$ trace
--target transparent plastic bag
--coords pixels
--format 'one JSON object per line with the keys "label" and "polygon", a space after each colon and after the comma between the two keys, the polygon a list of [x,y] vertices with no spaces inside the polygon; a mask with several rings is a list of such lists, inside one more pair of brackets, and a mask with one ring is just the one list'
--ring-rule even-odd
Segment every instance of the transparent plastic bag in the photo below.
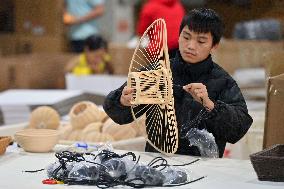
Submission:
{"label": "transparent plastic bag", "polygon": [[121,158],[113,158],[108,160],[107,160],[103,162],[102,161],[102,165],[104,165],[107,169],[108,174],[113,178],[118,178],[124,175],[126,176],[127,174],[126,170],[126,166],[124,162]]}
{"label": "transparent plastic bag", "polygon": [[187,132],[186,137],[190,143],[190,145],[198,147],[199,150],[202,157],[206,157],[217,158],[219,157],[218,147],[215,141],[215,140],[214,136],[205,129],[201,130],[200,130],[196,128],[192,128]]}
{"label": "transparent plastic bag", "polygon": [[141,165],[139,165],[135,167],[135,173],[134,173],[136,178],[142,178],[144,181],[146,185],[158,186],[162,186],[164,182],[165,178],[165,176],[158,170],[149,166]]}
{"label": "transparent plastic bag", "polygon": [[66,170],[64,170],[61,168],[61,164],[57,161],[55,162],[50,164],[46,167],[47,175],[50,178],[63,178],[67,176],[74,166],[74,162],[68,162],[66,165]]}
{"label": "transparent plastic bag", "polygon": [[95,181],[99,179],[99,169],[98,165],[86,162],[80,162],[76,163],[70,172],[69,171],[68,178],[79,180],[90,180]]}
{"label": "transparent plastic bag", "polygon": [[179,184],[184,183],[188,181],[188,176],[187,172],[183,170],[176,167],[170,166],[167,167],[161,171],[165,178],[164,180],[164,184]]}
{"label": "transparent plastic bag", "polygon": [[134,152],[128,152],[121,155],[117,154],[112,151],[103,150],[98,154],[89,153],[83,154],[66,151],[55,154],[58,160],[47,167],[48,177],[60,180],[67,184],[92,185],[96,185],[109,187],[112,186],[123,185],[135,187],[156,186],[183,185],[189,183],[188,176],[188,172],[178,168],[168,165],[166,160],[161,157],[157,157],[147,164],[140,162],[138,157],[137,161]]}

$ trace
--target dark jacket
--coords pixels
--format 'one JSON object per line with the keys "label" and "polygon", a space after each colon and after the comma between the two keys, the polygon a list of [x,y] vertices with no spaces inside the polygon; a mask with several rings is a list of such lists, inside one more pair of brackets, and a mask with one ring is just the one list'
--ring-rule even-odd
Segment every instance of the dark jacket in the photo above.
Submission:
{"label": "dark jacket", "polygon": [[[208,91],[209,97],[214,103],[215,105],[214,109],[209,114],[209,118],[202,121],[199,125],[200,129],[205,128],[214,135],[217,144],[219,149],[219,156],[222,157],[225,148],[226,142],[234,143],[241,139],[248,130],[252,123],[252,119],[248,113],[247,107],[245,101],[237,84],[229,74],[218,65],[212,61],[211,56],[199,63],[191,64],[185,63],[178,52],[177,55],[174,59],[171,59],[171,67],[174,84],[182,86],[191,83],[203,83],[206,87]],[[180,127],[194,118],[204,108],[201,104],[193,99],[191,95],[180,88],[174,86],[174,99],[176,116],[179,130],[180,132]],[[119,101],[124,85],[118,89],[110,93],[107,97],[104,104],[104,108],[107,114],[116,122],[120,124],[124,124],[133,121],[130,108],[122,106]],[[179,138],[179,146],[177,152],[179,154],[200,155],[197,147],[189,146],[189,142],[185,139]],[[152,146],[147,143],[145,151],[155,152],[156,150]]]}

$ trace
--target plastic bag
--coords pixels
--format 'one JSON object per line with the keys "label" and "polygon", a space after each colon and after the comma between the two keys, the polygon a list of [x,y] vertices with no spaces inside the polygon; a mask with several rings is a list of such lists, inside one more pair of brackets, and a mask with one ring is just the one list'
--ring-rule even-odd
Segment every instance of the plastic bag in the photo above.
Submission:
{"label": "plastic bag", "polygon": [[198,147],[199,150],[202,157],[206,157],[217,158],[219,157],[218,147],[215,141],[215,139],[213,135],[206,130],[205,129],[201,130],[200,130],[196,128],[192,128],[187,132],[186,137],[190,143],[190,145]]}
{"label": "plastic bag", "polygon": [[165,178],[164,180],[164,184],[179,184],[187,182],[188,178],[188,174],[183,170],[172,166],[168,166],[170,167],[167,167],[161,171]]}
{"label": "plastic bag", "polygon": [[108,174],[113,178],[118,178],[124,175],[126,176],[127,175],[126,172],[126,166],[124,162],[121,158],[114,158],[110,159],[101,163],[105,166],[106,166]]}
{"label": "plastic bag", "polygon": [[61,164],[57,161],[55,162],[50,164],[46,167],[47,175],[50,178],[65,178],[67,176],[74,166],[75,163],[73,162],[68,162],[66,165],[66,170],[65,170],[61,168]]}
{"label": "plastic bag", "polygon": [[138,165],[140,166],[136,166],[135,170],[135,174],[136,178],[142,178],[144,181],[146,185],[158,186],[162,186],[164,182],[165,178],[165,176],[158,170],[154,168],[148,166],[142,165]]}
{"label": "plastic bag", "polygon": [[80,162],[76,163],[70,172],[69,171],[68,178],[70,178],[78,180],[90,180],[95,181],[99,179],[99,169],[98,165],[86,162]]}

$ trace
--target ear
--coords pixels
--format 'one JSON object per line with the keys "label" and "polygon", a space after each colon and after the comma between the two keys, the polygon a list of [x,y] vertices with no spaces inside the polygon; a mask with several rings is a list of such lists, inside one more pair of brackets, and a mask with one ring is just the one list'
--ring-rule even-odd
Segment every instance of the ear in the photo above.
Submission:
{"label": "ear", "polygon": [[211,49],[211,53],[212,53],[218,48],[219,44],[220,43],[215,44]]}

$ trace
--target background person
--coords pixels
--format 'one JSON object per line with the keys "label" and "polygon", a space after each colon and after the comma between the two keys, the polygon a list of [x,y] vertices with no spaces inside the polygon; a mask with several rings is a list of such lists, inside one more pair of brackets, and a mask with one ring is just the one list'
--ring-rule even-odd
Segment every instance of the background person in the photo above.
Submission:
{"label": "background person", "polygon": [[142,36],[146,29],[157,19],[162,18],[165,20],[167,28],[167,38],[169,53],[170,58],[174,57],[176,52],[178,48],[178,38],[179,26],[182,19],[185,13],[184,9],[182,5],[179,0],[148,0],[146,4],[142,7],[139,17],[137,25],[137,32],[138,36]]}
{"label": "background person", "polygon": [[107,42],[100,36],[96,35],[92,35],[85,40],[84,47],[84,52],[82,53],[77,57],[73,60],[70,61],[67,65],[65,70],[72,73],[76,75],[81,75],[100,74],[107,73],[111,74],[113,73],[113,69],[110,62],[111,62],[111,58],[109,54],[108,53],[107,46]]}
{"label": "background person", "polygon": [[104,4],[104,0],[65,0],[65,5],[64,10],[63,21],[65,25],[69,26],[68,31],[68,39],[69,37],[71,47],[73,52],[82,52],[84,48],[84,42],[86,38],[92,35],[96,34],[96,35],[100,33],[97,23],[97,19],[104,14],[105,9]]}

